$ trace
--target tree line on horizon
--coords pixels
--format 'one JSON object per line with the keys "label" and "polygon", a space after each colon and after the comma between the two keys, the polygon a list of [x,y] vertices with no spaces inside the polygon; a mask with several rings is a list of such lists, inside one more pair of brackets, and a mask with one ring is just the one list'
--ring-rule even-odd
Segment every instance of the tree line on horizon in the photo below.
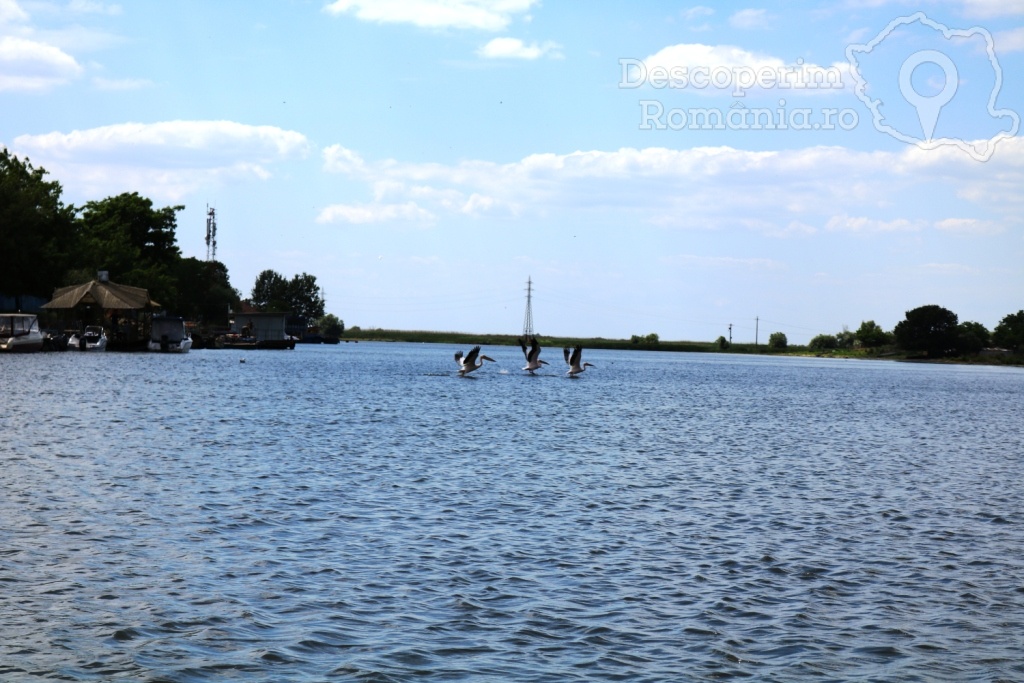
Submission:
{"label": "tree line on horizon", "polygon": [[[932,304],[918,307],[905,313],[905,318],[896,324],[892,332],[887,332],[872,320],[863,321],[856,331],[845,329],[835,334],[820,334],[809,340],[808,349],[815,351],[829,351],[859,348],[876,349],[891,347],[910,354],[919,354],[932,358],[975,355],[993,346],[1018,354],[1024,352],[1024,310],[1006,315],[991,332],[981,323],[970,321],[960,322],[956,313],[941,306]],[[770,350],[785,350],[788,345],[785,333],[775,332],[769,335],[768,346]],[[729,343],[720,337],[717,344],[724,349]]]}
{"label": "tree line on horizon", "polygon": [[[0,273],[0,294],[11,296],[20,310],[25,296],[49,299],[59,287],[80,284],[96,278],[99,271],[106,271],[115,283],[144,288],[166,311],[211,328],[227,325],[231,310],[239,310],[243,297],[231,284],[226,264],[182,256],[176,239],[177,213],[186,207],[180,205],[156,208],[151,200],[134,192],[89,202],[80,207],[63,203],[61,183],[46,178],[47,172],[18,157],[5,148],[0,148],[0,252],[5,258]],[[249,301],[257,311],[288,311],[305,326],[325,319],[325,300],[314,276],[303,272],[289,280],[269,269],[258,276]],[[327,323],[340,323],[336,316],[329,316]]]}

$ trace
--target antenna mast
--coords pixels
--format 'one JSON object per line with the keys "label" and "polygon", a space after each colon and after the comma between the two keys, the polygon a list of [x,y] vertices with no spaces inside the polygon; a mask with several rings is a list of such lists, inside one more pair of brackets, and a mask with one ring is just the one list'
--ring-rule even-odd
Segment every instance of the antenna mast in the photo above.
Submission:
{"label": "antenna mast", "polygon": [[528,277],[527,286],[527,298],[523,329],[523,336],[527,339],[535,335],[534,334],[532,311],[532,279]]}
{"label": "antenna mast", "polygon": [[217,245],[216,238],[216,225],[215,208],[212,208],[207,205],[206,235],[207,255],[207,261],[211,261],[216,260],[216,249]]}

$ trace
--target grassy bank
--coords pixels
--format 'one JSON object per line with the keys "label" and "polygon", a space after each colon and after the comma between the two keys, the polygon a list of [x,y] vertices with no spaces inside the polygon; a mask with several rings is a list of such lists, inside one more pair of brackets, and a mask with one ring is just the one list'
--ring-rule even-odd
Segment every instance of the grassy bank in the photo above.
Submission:
{"label": "grassy bank", "polygon": [[[364,341],[408,342],[449,344],[459,346],[518,346],[518,335],[403,330],[355,329],[346,332],[343,338]],[[601,338],[578,338],[537,335],[538,342],[545,347],[564,347],[579,344],[591,349],[626,349],[697,352],[705,352],[717,350],[712,343],[677,341],[661,341],[653,343]]]}
{"label": "grassy bank", "polygon": [[[766,344],[735,343],[723,351],[714,342],[684,341],[664,341],[652,342],[621,339],[564,337],[536,335],[542,347],[569,347],[580,344],[589,349],[643,350],[679,352],[754,354],[783,356],[878,360],[924,361],[930,360],[896,351],[893,347],[841,349],[822,351],[812,350],[805,346],[792,345],[782,351],[769,351]],[[518,335],[408,330],[394,330],[354,328],[345,332],[343,340],[448,344],[456,347],[485,346],[518,346]],[[1024,366],[1024,355],[1012,356],[974,356],[942,359],[938,362]]]}

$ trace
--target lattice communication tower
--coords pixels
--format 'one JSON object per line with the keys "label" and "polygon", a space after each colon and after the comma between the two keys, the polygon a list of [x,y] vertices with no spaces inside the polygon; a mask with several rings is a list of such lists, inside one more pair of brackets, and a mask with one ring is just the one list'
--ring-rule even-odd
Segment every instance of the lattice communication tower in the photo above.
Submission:
{"label": "lattice communication tower", "polygon": [[216,236],[216,225],[215,208],[207,206],[206,233],[207,257],[207,261],[212,261],[216,260],[216,249],[217,245]]}

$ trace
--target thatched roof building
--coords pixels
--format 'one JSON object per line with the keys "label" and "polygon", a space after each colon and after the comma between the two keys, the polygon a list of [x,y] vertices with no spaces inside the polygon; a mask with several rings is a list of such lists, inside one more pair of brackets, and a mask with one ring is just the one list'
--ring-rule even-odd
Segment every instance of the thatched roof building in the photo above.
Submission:
{"label": "thatched roof building", "polygon": [[91,304],[105,310],[140,310],[158,307],[158,303],[150,299],[148,290],[101,280],[93,280],[88,283],[60,288],[55,291],[52,300],[42,306],[43,309],[72,309],[81,304]]}

